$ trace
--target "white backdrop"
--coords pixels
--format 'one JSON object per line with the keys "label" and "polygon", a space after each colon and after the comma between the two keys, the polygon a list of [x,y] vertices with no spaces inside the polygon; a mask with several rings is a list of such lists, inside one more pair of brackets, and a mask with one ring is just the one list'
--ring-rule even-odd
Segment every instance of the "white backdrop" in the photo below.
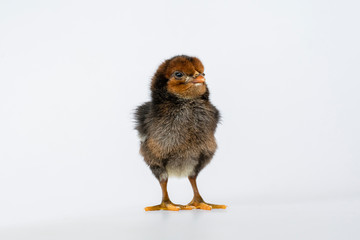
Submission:
{"label": "white backdrop", "polygon": [[[360,115],[359,111],[360,93],[359,1],[106,1],[0,1],[0,226],[9,227],[115,212],[132,207],[138,209],[161,202],[160,187],[138,153],[139,143],[132,118],[134,108],[150,98],[149,85],[152,74],[163,60],[178,54],[198,56],[204,64],[212,101],[222,113],[222,124],[218,127],[217,136],[219,148],[212,162],[200,175],[198,180],[199,188],[205,200],[231,206],[251,204],[281,203],[360,198]],[[169,179],[169,194],[174,202],[186,203],[192,199],[192,190],[186,179]]]}

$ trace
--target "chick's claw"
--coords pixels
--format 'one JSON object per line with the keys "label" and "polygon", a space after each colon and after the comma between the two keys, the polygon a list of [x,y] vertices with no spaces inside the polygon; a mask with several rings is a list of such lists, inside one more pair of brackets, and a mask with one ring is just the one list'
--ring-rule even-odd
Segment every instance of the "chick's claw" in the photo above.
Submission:
{"label": "chick's claw", "polygon": [[228,207],[226,205],[222,205],[212,204],[207,204],[209,205],[213,208],[211,209],[225,209]]}

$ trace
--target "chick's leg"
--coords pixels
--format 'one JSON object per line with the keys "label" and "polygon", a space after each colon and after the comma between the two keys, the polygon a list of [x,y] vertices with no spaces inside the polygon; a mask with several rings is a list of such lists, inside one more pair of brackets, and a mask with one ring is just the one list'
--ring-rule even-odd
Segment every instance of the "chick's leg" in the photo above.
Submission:
{"label": "chick's leg", "polygon": [[222,205],[206,203],[202,198],[198,190],[196,182],[196,177],[189,177],[189,180],[193,189],[194,193],[194,197],[190,203],[186,206],[192,206],[196,208],[197,209],[209,210],[214,209],[226,209],[226,205]]}
{"label": "chick's leg", "polygon": [[153,206],[147,207],[146,206],[145,211],[167,210],[173,211],[186,210],[191,210],[195,207],[175,204],[170,201],[167,190],[167,179],[165,180],[161,180],[160,183],[162,190],[162,200],[161,204]]}

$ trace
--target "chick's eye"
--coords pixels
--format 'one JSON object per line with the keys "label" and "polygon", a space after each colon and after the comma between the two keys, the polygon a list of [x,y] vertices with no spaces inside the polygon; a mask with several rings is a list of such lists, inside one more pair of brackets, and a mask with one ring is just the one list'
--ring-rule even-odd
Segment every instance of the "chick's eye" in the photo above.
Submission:
{"label": "chick's eye", "polygon": [[175,77],[177,78],[181,78],[185,75],[181,72],[176,71],[174,74]]}

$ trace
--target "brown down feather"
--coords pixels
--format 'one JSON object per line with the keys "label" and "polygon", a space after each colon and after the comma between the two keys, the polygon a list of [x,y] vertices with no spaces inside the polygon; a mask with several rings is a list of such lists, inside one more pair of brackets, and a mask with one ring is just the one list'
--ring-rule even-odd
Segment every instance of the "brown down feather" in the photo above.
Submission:
{"label": "brown down feather", "polygon": [[152,79],[151,86],[151,101],[145,103],[137,108],[135,113],[136,125],[141,140],[140,149],[141,154],[155,176],[160,180],[166,179],[172,174],[180,176],[197,176],[200,171],[210,162],[216,150],[217,146],[214,134],[220,117],[219,112],[209,101],[209,91],[206,84],[198,84],[188,83],[185,78],[179,80],[174,77],[174,72],[178,71],[182,72],[191,79],[204,72],[204,66],[198,58],[182,55],[176,56],[163,62],[158,68]]}

